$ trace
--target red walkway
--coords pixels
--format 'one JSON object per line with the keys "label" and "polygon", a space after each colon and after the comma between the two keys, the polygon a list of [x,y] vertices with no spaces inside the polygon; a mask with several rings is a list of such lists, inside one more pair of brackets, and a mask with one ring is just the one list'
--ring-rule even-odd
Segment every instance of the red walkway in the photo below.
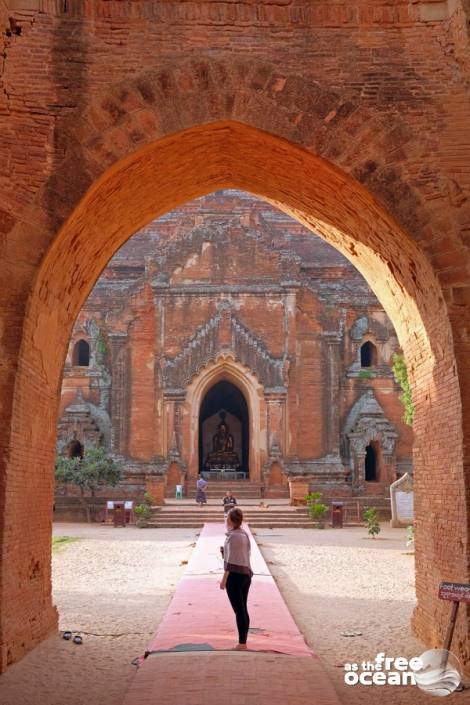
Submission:
{"label": "red walkway", "polygon": [[[227,650],[232,648],[238,641],[234,615],[225,591],[220,590],[219,584],[223,568],[220,547],[225,539],[223,523],[217,524],[205,524],[187,567],[165,616],[155,636],[149,646],[149,651]],[[254,574],[248,600],[248,608],[250,615],[250,631],[248,642],[249,650],[264,651],[273,651],[286,654],[312,656],[312,652],[306,644],[287,608],[287,607],[252,536],[252,567]]]}
{"label": "red walkway", "polygon": [[230,651],[238,640],[234,615],[225,591],[220,590],[219,583],[224,569],[219,549],[225,538],[222,524],[205,524],[187,567],[164,618],[148,647],[148,655],[139,668],[123,705],[150,705],[157,701],[162,705],[189,705],[224,701],[225,705],[232,703],[232,694],[227,693],[227,682],[234,687],[233,702],[259,705],[280,703],[292,705],[339,705],[336,695],[317,658],[304,641],[250,532],[252,547],[252,566],[254,574],[248,600],[251,625],[247,652]]}

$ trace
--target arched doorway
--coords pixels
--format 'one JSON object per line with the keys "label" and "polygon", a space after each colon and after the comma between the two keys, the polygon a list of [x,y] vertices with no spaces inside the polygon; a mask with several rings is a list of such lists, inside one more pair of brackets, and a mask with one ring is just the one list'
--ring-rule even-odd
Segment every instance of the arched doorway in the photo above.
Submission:
{"label": "arched doorway", "polygon": [[249,420],[248,405],[242,392],[233,384],[226,380],[221,380],[209,389],[202,401],[199,416],[199,470],[214,473],[226,470],[244,473],[247,478],[249,474]]}
{"label": "arched doorway", "polygon": [[370,444],[366,446],[365,461],[365,482],[376,481],[378,478],[378,468],[377,449],[374,444]]}
{"label": "arched doorway", "polygon": [[[448,614],[437,598],[436,583],[452,574],[464,582],[468,580],[468,478],[463,465],[463,435],[469,416],[460,387],[465,377],[460,378],[449,318],[436,272],[420,247],[367,188],[338,167],[287,140],[231,119],[177,131],[124,157],[93,182],[80,201],[69,195],[66,217],[60,230],[44,235],[47,246],[28,299],[27,314],[21,327],[22,341],[8,387],[5,431],[5,480],[0,492],[4,524],[13,528],[3,536],[2,555],[7,556],[13,546],[28,547],[18,552],[17,563],[2,561],[1,645],[5,663],[17,660],[23,652],[55,628],[57,618],[51,600],[50,545],[54,436],[49,432],[56,420],[61,375],[72,326],[84,301],[110,257],[136,230],[179,204],[216,189],[234,187],[256,194],[275,204],[326,239],[352,261],[378,297],[394,325],[409,366],[415,405],[415,476],[417,598],[414,623],[419,635],[429,643],[441,643]],[[32,556],[41,558],[41,579],[30,583],[25,594],[17,577],[21,569],[27,571]],[[33,496],[39,498],[34,521],[27,539],[16,518],[26,513]],[[468,624],[460,620],[456,640],[463,644],[469,633]],[[442,461],[456,468],[451,482],[441,476]],[[22,625],[36,623],[35,632],[24,632]],[[450,427],[457,429],[455,437],[446,431]],[[33,476],[28,470],[31,466],[38,467]],[[453,507],[452,518],[444,508]],[[453,535],[453,543],[441,539]],[[446,424],[442,424],[443,409],[446,414]],[[31,389],[35,390],[32,406]]]}

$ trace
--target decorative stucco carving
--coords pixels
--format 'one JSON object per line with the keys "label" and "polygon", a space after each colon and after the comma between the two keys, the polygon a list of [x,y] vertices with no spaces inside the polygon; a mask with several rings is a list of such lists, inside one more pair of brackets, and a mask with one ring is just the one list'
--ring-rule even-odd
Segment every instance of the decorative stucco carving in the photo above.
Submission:
{"label": "decorative stucco carving", "polygon": [[[234,315],[226,305],[222,305],[217,313],[199,329],[195,334],[183,347],[181,352],[173,358],[165,358],[161,367],[164,389],[184,389],[197,374],[221,353],[231,353],[233,357],[251,370],[266,389],[282,389],[288,386],[288,361],[287,357],[277,358],[272,356],[262,342],[253,335]],[[222,327],[224,335],[222,339]]]}
{"label": "decorative stucco carving", "polygon": [[389,332],[385,326],[381,324],[371,316],[363,315],[356,319],[350,330],[350,337],[354,340],[359,341],[363,339],[365,335],[370,334],[378,341],[383,342],[387,341],[390,336]]}
{"label": "decorative stucco carving", "polygon": [[368,390],[355,404],[348,415],[343,433],[343,450],[347,452],[347,444],[352,455],[365,455],[367,446],[373,441],[378,441],[385,456],[393,456],[398,435],[393,425],[385,415],[372,390]]}
{"label": "decorative stucco carving", "polygon": [[68,442],[74,438],[78,440],[86,447],[97,447],[102,445],[109,450],[111,441],[111,423],[109,415],[104,409],[100,408],[93,404],[84,400],[82,392],[80,388],[78,388],[75,399],[64,411],[58,423],[58,428],[57,451],[62,452]]}

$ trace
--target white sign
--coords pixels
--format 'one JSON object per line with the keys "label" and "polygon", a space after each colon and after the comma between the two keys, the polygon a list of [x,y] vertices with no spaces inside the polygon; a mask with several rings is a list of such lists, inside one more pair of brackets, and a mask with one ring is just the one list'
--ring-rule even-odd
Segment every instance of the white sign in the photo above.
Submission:
{"label": "white sign", "polygon": [[412,521],[414,517],[413,510],[413,491],[405,492],[397,491],[395,497],[396,499],[397,517],[399,521],[403,521],[408,520]]}
{"label": "white sign", "polygon": [[413,501],[414,496],[413,489],[413,481],[411,476],[407,473],[391,484],[390,489],[391,507],[392,519],[391,523],[392,527],[406,526],[412,523],[414,518]]}

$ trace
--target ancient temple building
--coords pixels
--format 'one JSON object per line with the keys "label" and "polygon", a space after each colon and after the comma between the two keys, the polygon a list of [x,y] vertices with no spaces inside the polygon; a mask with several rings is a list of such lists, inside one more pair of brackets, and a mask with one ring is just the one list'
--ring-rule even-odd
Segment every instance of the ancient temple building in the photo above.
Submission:
{"label": "ancient temple building", "polygon": [[392,355],[400,349],[389,318],[360,274],[342,255],[285,214],[264,202],[239,191],[220,191],[183,206],[146,226],[121,248],[103,272],[76,321],[65,365],[58,433],[58,452],[80,453],[84,446],[103,445],[124,462],[125,481],[114,493],[137,497],[151,478],[162,494],[173,495],[176,483],[192,488],[200,471],[211,480],[235,478],[250,482],[255,494],[262,490],[268,496],[304,494],[306,484],[331,496],[387,494],[390,483],[411,468],[412,432],[403,421],[403,408],[391,369]]}

